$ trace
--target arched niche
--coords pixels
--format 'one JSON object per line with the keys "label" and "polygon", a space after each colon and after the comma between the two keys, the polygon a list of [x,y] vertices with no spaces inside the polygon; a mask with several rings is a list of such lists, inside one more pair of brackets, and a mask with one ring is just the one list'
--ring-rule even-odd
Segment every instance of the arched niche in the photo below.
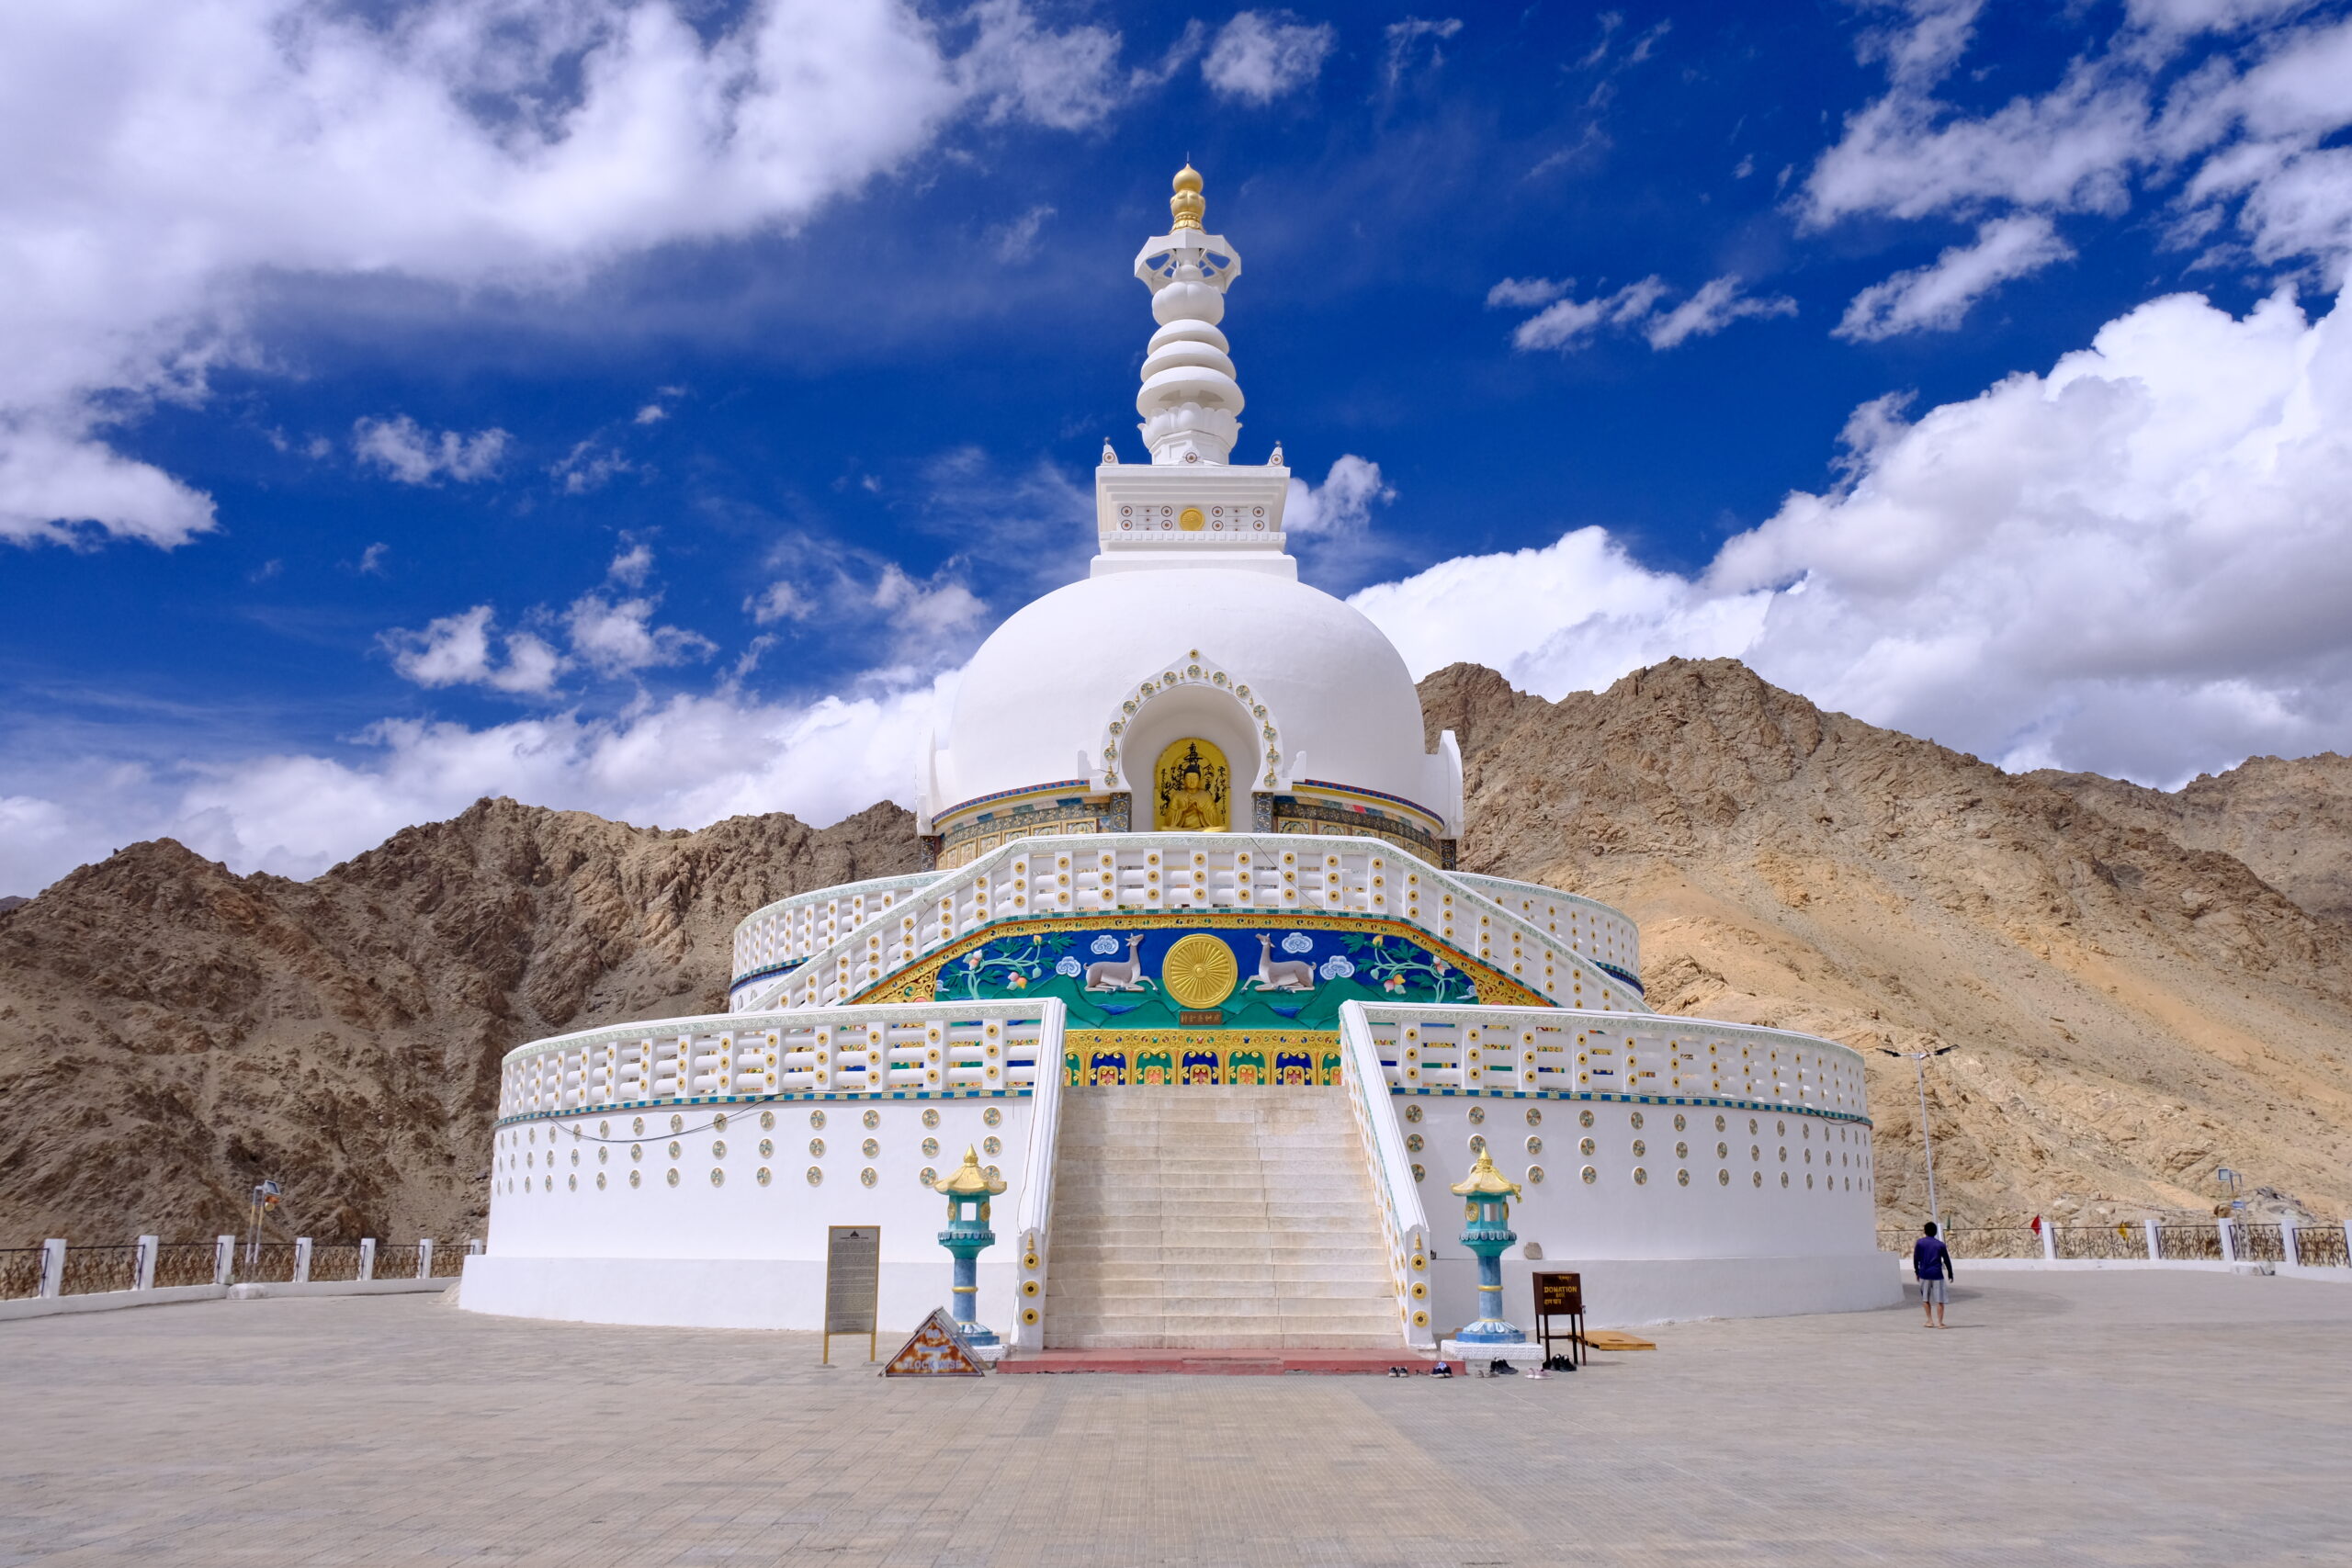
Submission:
{"label": "arched niche", "polygon": [[1204,682],[1164,687],[1145,700],[1125,722],[1119,744],[1118,779],[1130,793],[1132,825],[1140,831],[1163,829],[1158,816],[1157,764],[1170,746],[1187,739],[1206,741],[1229,762],[1230,781],[1226,806],[1225,830],[1248,831],[1253,827],[1252,794],[1267,790],[1260,724],[1230,690]]}

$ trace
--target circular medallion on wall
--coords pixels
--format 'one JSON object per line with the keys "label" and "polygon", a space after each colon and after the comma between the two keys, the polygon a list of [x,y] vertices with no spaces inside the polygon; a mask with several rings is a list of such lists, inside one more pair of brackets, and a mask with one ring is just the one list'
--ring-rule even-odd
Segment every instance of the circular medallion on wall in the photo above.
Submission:
{"label": "circular medallion on wall", "polygon": [[633,1188],[640,1186],[642,1175],[640,1171],[633,1169],[629,1172],[629,1185]]}
{"label": "circular medallion on wall", "polygon": [[1726,1119],[1719,1113],[1715,1118],[1715,1130],[1722,1133],[1727,1130]]}
{"label": "circular medallion on wall", "polygon": [[1759,1129],[1758,1119],[1750,1117],[1749,1122],[1750,1135],[1758,1135]]}
{"label": "circular medallion on wall", "polygon": [[921,1149],[924,1157],[937,1157],[941,1145],[935,1137],[927,1137],[922,1143]]}
{"label": "circular medallion on wall", "polygon": [[872,1167],[863,1168],[860,1173],[860,1180],[863,1185],[868,1187],[874,1186],[877,1179],[876,1170]]}
{"label": "circular medallion on wall", "polygon": [[680,1184],[680,1173],[676,1168],[671,1168],[666,1174],[666,1181],[668,1185],[674,1188]]}
{"label": "circular medallion on wall", "polygon": [[599,1126],[598,1136],[602,1138],[609,1135],[610,1126],[609,1122],[600,1122]]}
{"label": "circular medallion on wall", "polygon": [[1592,1111],[1588,1109],[1581,1111],[1579,1117],[1579,1123],[1582,1127],[1589,1128],[1594,1125],[1595,1118]]}
{"label": "circular medallion on wall", "polygon": [[761,1115],[760,1125],[763,1131],[772,1131],[775,1124],[775,1116],[774,1111],[763,1111]]}
{"label": "circular medallion on wall", "polygon": [[763,1138],[759,1143],[759,1153],[762,1159],[773,1157],[775,1150],[775,1145],[773,1139]]}
{"label": "circular medallion on wall", "polygon": [[1688,1156],[1688,1145],[1684,1142],[1678,1141],[1676,1145],[1676,1156],[1678,1159],[1686,1159]]}
{"label": "circular medallion on wall", "polygon": [[571,1153],[571,1162],[575,1168],[580,1164],[580,1151],[575,1148]]}
{"label": "circular medallion on wall", "polygon": [[1754,1187],[1758,1188],[1762,1186],[1763,1178],[1760,1170],[1751,1173],[1751,1180]]}
{"label": "circular medallion on wall", "polygon": [[671,1132],[677,1133],[683,1131],[683,1119],[681,1115],[674,1114],[670,1118]]}
{"label": "circular medallion on wall", "polygon": [[823,1174],[820,1168],[812,1166],[806,1170],[806,1179],[808,1185],[813,1187],[821,1184]]}
{"label": "circular medallion on wall", "polygon": [[826,1124],[826,1114],[821,1109],[811,1112],[809,1116],[809,1126],[815,1130],[821,1130]]}
{"label": "circular medallion on wall", "polygon": [[821,1158],[825,1151],[825,1145],[823,1139],[811,1139],[808,1146],[811,1157]]}
{"label": "circular medallion on wall", "polygon": [[645,1124],[644,1118],[640,1116],[633,1119],[632,1125],[632,1131],[639,1135],[643,1133]]}
{"label": "circular medallion on wall", "polygon": [[1170,947],[1161,963],[1161,982],[1168,996],[1185,1010],[1215,1008],[1233,993],[1239,977],[1238,963],[1232,948],[1218,936],[1195,931],[1181,938]]}
{"label": "circular medallion on wall", "polygon": [[1636,1185],[1645,1185],[1647,1178],[1645,1169],[1638,1167],[1633,1170],[1633,1179]]}
{"label": "circular medallion on wall", "polygon": [[1406,1144],[1408,1153],[1415,1154],[1421,1153],[1425,1145],[1424,1136],[1417,1132],[1407,1135]]}
{"label": "circular medallion on wall", "polygon": [[1588,1157],[1593,1156],[1597,1150],[1597,1141],[1589,1136],[1579,1140],[1579,1153]]}
{"label": "circular medallion on wall", "polygon": [[1422,1107],[1417,1103],[1409,1103],[1405,1109],[1404,1116],[1407,1122],[1419,1123],[1423,1118]]}
{"label": "circular medallion on wall", "polygon": [[1482,1124],[1486,1118],[1484,1106],[1474,1104],[1467,1110],[1467,1120],[1474,1124]]}
{"label": "circular medallion on wall", "polygon": [[940,1122],[939,1111],[934,1108],[925,1108],[922,1114],[922,1124],[927,1128],[936,1128]]}
{"label": "circular medallion on wall", "polygon": [[1414,1179],[1418,1182],[1425,1180],[1427,1177],[1426,1168],[1416,1162],[1411,1168]]}
{"label": "circular medallion on wall", "polygon": [[1528,1125],[1532,1126],[1540,1126],[1543,1118],[1541,1109],[1530,1108],[1525,1111],[1525,1119]]}
{"label": "circular medallion on wall", "polygon": [[1543,1139],[1539,1136],[1530,1136],[1525,1141],[1526,1152],[1532,1156],[1541,1154],[1543,1146]]}
{"label": "circular medallion on wall", "polygon": [[597,1160],[600,1165],[608,1163],[610,1152],[609,1146],[600,1146],[597,1152]]}
{"label": "circular medallion on wall", "polygon": [[927,1189],[933,1188],[937,1180],[937,1173],[935,1168],[926,1166],[918,1175],[919,1184]]}
{"label": "circular medallion on wall", "polygon": [[758,1184],[763,1187],[770,1185],[772,1179],[772,1173],[769,1168],[763,1166],[758,1168],[755,1174],[755,1179]]}
{"label": "circular medallion on wall", "polygon": [[667,1150],[669,1157],[674,1160],[680,1157],[682,1153],[682,1145],[677,1141],[673,1140],[669,1145]]}
{"label": "circular medallion on wall", "polygon": [[596,1186],[600,1190],[605,1189],[606,1185],[606,1174],[601,1171],[596,1174]]}
{"label": "circular medallion on wall", "polygon": [[879,1127],[880,1122],[880,1115],[877,1110],[869,1109],[865,1111],[862,1119],[864,1126],[870,1130]]}
{"label": "circular medallion on wall", "polygon": [[1636,1111],[1631,1113],[1630,1124],[1635,1130],[1641,1130],[1644,1125],[1644,1116],[1641,1111]]}
{"label": "circular medallion on wall", "polygon": [[1728,1186],[1730,1179],[1727,1169],[1720,1169],[1718,1176],[1719,1186]]}
{"label": "circular medallion on wall", "polygon": [[1719,1142],[1716,1152],[1719,1159],[1728,1158],[1728,1145]]}
{"label": "circular medallion on wall", "polygon": [[714,1158],[724,1159],[728,1146],[723,1140],[715,1140],[712,1145],[712,1155]]}
{"label": "circular medallion on wall", "polygon": [[1645,1156],[1646,1152],[1645,1140],[1636,1139],[1632,1142],[1632,1151],[1636,1158]]}
{"label": "circular medallion on wall", "polygon": [[724,1170],[718,1168],[713,1168],[710,1172],[710,1184],[716,1188],[724,1185],[725,1176]]}
{"label": "circular medallion on wall", "polygon": [[574,1191],[578,1190],[578,1180],[576,1175],[571,1175],[567,1178],[569,1190]]}
{"label": "circular medallion on wall", "polygon": [[1686,1187],[1690,1184],[1690,1174],[1687,1168],[1677,1170],[1677,1180],[1679,1185]]}
{"label": "circular medallion on wall", "polygon": [[719,1112],[714,1117],[713,1127],[714,1131],[723,1134],[728,1126],[728,1116],[723,1112]]}
{"label": "circular medallion on wall", "polygon": [[1002,1113],[1000,1108],[991,1106],[985,1109],[982,1114],[984,1124],[992,1127],[1000,1125],[1002,1120]]}
{"label": "circular medallion on wall", "polygon": [[983,1168],[985,1175],[992,1181],[1001,1179],[1001,1172],[1000,1168],[993,1163]]}
{"label": "circular medallion on wall", "polygon": [[641,1160],[643,1153],[641,1144],[632,1144],[630,1147],[630,1157],[633,1162]]}
{"label": "circular medallion on wall", "polygon": [[1540,1184],[1544,1180],[1545,1173],[1543,1167],[1538,1164],[1528,1167],[1525,1179],[1529,1184]]}
{"label": "circular medallion on wall", "polygon": [[1468,1148],[1474,1156],[1485,1152],[1487,1146],[1484,1134],[1473,1134],[1468,1137]]}
{"label": "circular medallion on wall", "polygon": [[868,1138],[863,1141],[862,1151],[865,1157],[870,1159],[878,1157],[879,1148],[878,1140]]}
{"label": "circular medallion on wall", "polygon": [[1679,1112],[1674,1118],[1674,1129],[1679,1133],[1686,1130],[1687,1125],[1685,1117]]}
{"label": "circular medallion on wall", "polygon": [[1582,1181],[1586,1184],[1589,1185],[1597,1182],[1597,1171],[1594,1167],[1588,1165],[1582,1168],[1580,1174]]}
{"label": "circular medallion on wall", "polygon": [[982,1153],[992,1157],[1001,1154],[1002,1141],[998,1136],[990,1135],[983,1140],[981,1146]]}
{"label": "circular medallion on wall", "polygon": [[1785,1137],[1785,1121],[1776,1122],[1776,1134],[1781,1136]]}
{"label": "circular medallion on wall", "polygon": [[1780,1183],[1784,1190],[1790,1186],[1790,1174],[1784,1171],[1781,1173]]}

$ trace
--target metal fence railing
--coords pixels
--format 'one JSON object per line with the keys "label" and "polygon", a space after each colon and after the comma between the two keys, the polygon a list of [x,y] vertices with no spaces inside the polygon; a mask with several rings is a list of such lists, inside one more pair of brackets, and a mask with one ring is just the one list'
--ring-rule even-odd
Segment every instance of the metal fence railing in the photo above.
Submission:
{"label": "metal fence railing", "polygon": [[38,1247],[0,1248],[0,1300],[37,1296],[40,1290],[43,1269],[44,1248]]}
{"label": "metal fence railing", "polygon": [[265,1242],[257,1244],[241,1243],[236,1249],[232,1269],[232,1281],[237,1282],[288,1282],[293,1280],[298,1248],[294,1242]]}
{"label": "metal fence railing", "polygon": [[311,1253],[309,1280],[315,1282],[337,1282],[356,1280],[359,1277],[362,1247],[355,1243],[339,1245],[314,1245]]}
{"label": "metal fence railing", "polygon": [[2239,1262],[2278,1264],[2286,1261],[2281,1227],[2276,1224],[2236,1223],[2233,1227],[2233,1240],[2235,1260]]}
{"label": "metal fence railing", "polygon": [[376,1253],[373,1275],[376,1280],[412,1279],[418,1277],[421,1248],[417,1244],[395,1245],[379,1245]]}
{"label": "metal fence railing", "polygon": [[436,1278],[453,1278],[461,1276],[467,1253],[466,1244],[462,1240],[444,1243],[436,1243],[433,1252],[431,1276]]}
{"label": "metal fence railing", "polygon": [[1962,1261],[1973,1258],[2038,1258],[2043,1255],[2041,1236],[2029,1226],[1988,1227],[1957,1227],[1944,1235],[1954,1258]]}
{"label": "metal fence railing", "polygon": [[199,1242],[162,1243],[157,1247],[153,1283],[158,1288],[209,1285],[215,1283],[218,1244],[210,1240]]}
{"label": "metal fence railing", "polygon": [[130,1290],[136,1288],[140,1248],[135,1245],[69,1247],[66,1250],[61,1277],[60,1294],[72,1295]]}
{"label": "metal fence railing", "polygon": [[2338,1224],[2297,1228],[2295,1235],[2297,1260],[2303,1267],[2352,1267],[2352,1240],[2348,1240],[2345,1228]]}
{"label": "metal fence railing", "polygon": [[2059,1260],[2098,1260],[2120,1261],[2147,1259],[2145,1227],[2136,1224],[2107,1225],[2059,1226],[2052,1229],[2053,1250]]}
{"label": "metal fence railing", "polygon": [[2165,1261],[2222,1261],[2223,1257],[2218,1226],[2211,1224],[2166,1225],[2157,1226],[2159,1259]]}

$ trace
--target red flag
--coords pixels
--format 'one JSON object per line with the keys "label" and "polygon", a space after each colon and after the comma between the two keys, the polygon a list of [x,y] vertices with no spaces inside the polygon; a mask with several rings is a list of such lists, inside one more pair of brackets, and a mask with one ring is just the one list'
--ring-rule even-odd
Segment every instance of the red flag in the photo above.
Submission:
{"label": "red flag", "polygon": [[2040,1235],[2042,1230],[2042,1219],[2038,1213],[2031,1220],[2030,1228],[2035,1235]]}

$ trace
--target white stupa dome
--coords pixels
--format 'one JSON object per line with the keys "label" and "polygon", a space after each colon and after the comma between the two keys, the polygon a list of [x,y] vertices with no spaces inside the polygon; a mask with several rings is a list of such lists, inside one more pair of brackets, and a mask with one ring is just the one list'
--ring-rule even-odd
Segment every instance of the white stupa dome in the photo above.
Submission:
{"label": "white stupa dome", "polygon": [[[1083,778],[1093,787],[1132,788],[1165,740],[1203,732],[1233,759],[1237,796],[1310,778],[1399,797],[1452,822],[1451,761],[1426,750],[1419,694],[1399,653],[1368,617],[1329,593],[1283,576],[1251,570],[1198,568],[1111,572],[1065,586],[1019,610],[985,642],[967,669],[940,739],[931,809]],[[1264,728],[1275,730],[1273,766],[1267,766]],[[1252,695],[1247,705],[1230,694],[1244,688]]]}

